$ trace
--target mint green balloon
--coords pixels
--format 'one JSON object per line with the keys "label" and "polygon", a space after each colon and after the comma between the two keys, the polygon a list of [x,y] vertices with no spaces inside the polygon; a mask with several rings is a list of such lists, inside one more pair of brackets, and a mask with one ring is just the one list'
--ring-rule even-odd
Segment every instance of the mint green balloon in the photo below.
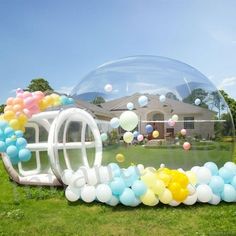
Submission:
{"label": "mint green balloon", "polygon": [[128,131],[132,131],[138,124],[138,116],[132,111],[127,111],[123,112],[120,116],[120,125],[124,130]]}

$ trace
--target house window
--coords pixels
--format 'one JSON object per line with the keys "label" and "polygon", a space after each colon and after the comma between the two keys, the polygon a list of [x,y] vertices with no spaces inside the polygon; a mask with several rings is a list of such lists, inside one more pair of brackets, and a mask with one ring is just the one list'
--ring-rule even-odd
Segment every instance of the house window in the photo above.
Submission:
{"label": "house window", "polygon": [[194,117],[184,117],[184,128],[187,129],[194,129]]}

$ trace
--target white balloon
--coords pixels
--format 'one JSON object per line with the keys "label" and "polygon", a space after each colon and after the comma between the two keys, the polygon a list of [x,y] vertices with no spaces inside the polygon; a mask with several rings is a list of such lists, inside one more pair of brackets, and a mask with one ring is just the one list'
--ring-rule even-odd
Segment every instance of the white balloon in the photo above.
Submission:
{"label": "white balloon", "polygon": [[140,164],[138,164],[137,167],[140,173],[143,171],[144,171],[144,165]]}
{"label": "white balloon", "polygon": [[178,115],[174,114],[171,119],[176,122],[177,122],[179,118]]}
{"label": "white balloon", "polygon": [[148,103],[148,98],[145,96],[143,95],[139,97],[138,102],[141,108],[142,107],[143,107],[147,105]]}
{"label": "white balloon", "polygon": [[183,202],[185,205],[192,205],[196,203],[198,196],[198,195],[196,191],[194,194],[188,196]]}
{"label": "white balloon", "polygon": [[112,195],[111,199],[107,202],[105,203],[111,206],[116,206],[119,202],[119,200],[116,196]]}
{"label": "white balloon", "polygon": [[201,101],[198,97],[197,99],[195,99],[194,103],[196,104],[194,105],[198,105],[196,106],[200,105]]}
{"label": "white balloon", "polygon": [[211,172],[208,168],[204,167],[200,167],[196,172],[196,176],[197,178],[198,184],[208,184],[210,181],[212,176]]}
{"label": "white balloon", "polygon": [[138,124],[138,117],[136,113],[132,111],[127,111],[123,112],[120,116],[119,122],[121,127],[125,130],[128,131],[132,131]]}
{"label": "white balloon", "polygon": [[135,197],[135,198],[131,205],[129,206],[134,207],[135,207],[141,204],[141,200],[140,202],[139,198]]}
{"label": "white balloon", "polygon": [[83,171],[79,169],[79,170],[74,173],[71,178],[71,183],[70,181],[71,185],[73,185],[75,187],[79,188],[85,185],[86,184]]}
{"label": "white balloon", "polygon": [[166,99],[165,95],[160,95],[159,100],[159,101],[163,103],[164,101],[165,103]]}
{"label": "white balloon", "polygon": [[85,172],[85,179],[87,184],[90,185],[95,186],[98,182],[97,175],[98,175],[96,171],[95,172],[95,168],[88,168],[84,167],[86,171]]}
{"label": "white balloon", "polygon": [[207,203],[208,202],[212,199],[213,193],[210,187],[206,184],[200,184],[197,188],[196,190],[197,194],[197,198],[199,202]]}
{"label": "white balloon", "polygon": [[71,184],[71,179],[72,177],[74,172],[72,172],[74,171],[70,169],[66,169],[62,172],[61,179],[62,180],[64,184],[69,185]]}
{"label": "white balloon", "polygon": [[191,171],[196,174],[198,169],[201,167],[199,166],[195,166],[191,168]]}
{"label": "white balloon", "polygon": [[98,170],[99,172],[99,176],[98,181],[101,183],[107,183],[111,181],[112,179],[112,172],[110,172],[110,169],[108,167],[104,166],[100,166]]}
{"label": "white balloon", "polygon": [[192,184],[188,184],[187,188],[189,192],[190,195],[193,195],[196,191],[196,189]]}
{"label": "white balloon", "polygon": [[99,184],[96,188],[96,196],[98,200],[98,201],[103,202],[107,202],[111,199],[112,195],[112,192],[110,187],[106,184]]}
{"label": "white balloon", "polygon": [[81,199],[86,202],[89,203],[94,201],[96,197],[96,190],[94,186],[85,185],[81,190]]}
{"label": "white balloon", "polygon": [[77,188],[70,186],[68,186],[65,191],[65,195],[67,199],[68,200],[72,202],[73,202],[77,201],[80,197],[81,190],[79,189],[81,188]]}
{"label": "white balloon", "polygon": [[212,198],[209,202],[210,204],[214,205],[218,205],[220,203],[221,199],[218,195],[214,194],[213,193]]}
{"label": "white balloon", "polygon": [[104,90],[107,92],[111,92],[112,90],[113,89],[111,84],[107,84],[104,86]]}
{"label": "white balloon", "polygon": [[182,203],[174,200],[173,200],[168,204],[171,206],[175,206],[173,207],[180,205]]}

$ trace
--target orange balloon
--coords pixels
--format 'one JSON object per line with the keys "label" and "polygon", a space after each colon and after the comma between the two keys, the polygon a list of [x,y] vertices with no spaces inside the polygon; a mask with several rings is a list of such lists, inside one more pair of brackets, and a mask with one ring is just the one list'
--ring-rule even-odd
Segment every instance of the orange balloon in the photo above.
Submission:
{"label": "orange balloon", "polygon": [[13,106],[11,105],[7,105],[6,107],[5,105],[4,112],[11,110],[13,110]]}
{"label": "orange balloon", "polygon": [[7,105],[13,105],[14,98],[13,97],[9,97],[6,102]]}
{"label": "orange balloon", "polygon": [[13,105],[17,105],[18,104],[23,106],[24,102],[22,98],[15,98],[13,101]]}
{"label": "orange balloon", "polygon": [[13,110],[14,112],[18,112],[22,111],[23,107],[22,105],[18,104],[17,104],[13,106]]}

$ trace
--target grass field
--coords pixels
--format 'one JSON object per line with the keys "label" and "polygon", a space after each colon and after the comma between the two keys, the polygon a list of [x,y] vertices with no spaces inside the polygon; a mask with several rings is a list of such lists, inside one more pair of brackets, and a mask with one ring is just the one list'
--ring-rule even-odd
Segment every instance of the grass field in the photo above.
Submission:
{"label": "grass field", "polygon": [[[193,206],[186,206],[182,205],[175,208],[160,204],[155,207],[147,207],[142,205],[136,208],[125,207],[120,205],[113,208],[100,203],[86,204],[81,201],[74,204],[68,203],[64,196],[64,189],[28,187],[17,186],[10,181],[0,160],[0,235],[85,235],[184,235],[236,235],[236,204],[231,204],[221,203],[217,206],[213,206],[206,204],[196,204]],[[146,157],[145,153],[137,149],[141,157]],[[179,150],[175,150],[175,159],[180,155]],[[104,157],[105,161],[111,161],[108,157],[105,151]],[[132,156],[126,162],[132,162]],[[160,156],[165,154],[162,149]],[[117,148],[114,152],[116,154]]]}

